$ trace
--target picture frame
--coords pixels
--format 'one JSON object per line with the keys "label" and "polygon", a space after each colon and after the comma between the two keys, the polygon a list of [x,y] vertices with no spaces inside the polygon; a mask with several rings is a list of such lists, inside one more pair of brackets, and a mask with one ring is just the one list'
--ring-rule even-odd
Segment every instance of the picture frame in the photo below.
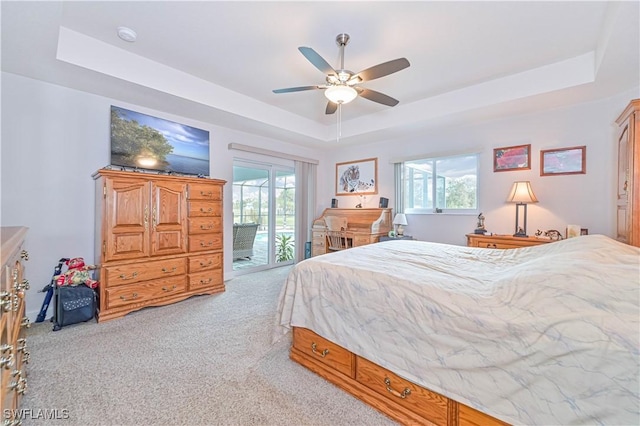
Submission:
{"label": "picture frame", "polygon": [[531,144],[526,144],[524,145],[520,145],[507,147],[495,148],[493,151],[493,156],[494,172],[512,171],[519,170],[531,170]]}
{"label": "picture frame", "polygon": [[574,147],[562,148],[543,150],[540,151],[540,176],[572,175],[573,174],[586,174],[586,146],[576,146]]}
{"label": "picture frame", "polygon": [[335,185],[336,195],[366,195],[378,193],[377,176],[378,169],[377,164],[377,158],[368,158],[368,159],[346,162],[336,163],[336,180]]}

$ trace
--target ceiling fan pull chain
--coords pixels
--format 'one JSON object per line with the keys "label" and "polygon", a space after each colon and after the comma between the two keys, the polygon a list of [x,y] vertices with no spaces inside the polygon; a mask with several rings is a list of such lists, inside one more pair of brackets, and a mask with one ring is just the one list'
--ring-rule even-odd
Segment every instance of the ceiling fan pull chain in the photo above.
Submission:
{"label": "ceiling fan pull chain", "polygon": [[341,133],[341,109],[342,104],[340,103],[338,103],[337,126],[337,141],[339,144]]}

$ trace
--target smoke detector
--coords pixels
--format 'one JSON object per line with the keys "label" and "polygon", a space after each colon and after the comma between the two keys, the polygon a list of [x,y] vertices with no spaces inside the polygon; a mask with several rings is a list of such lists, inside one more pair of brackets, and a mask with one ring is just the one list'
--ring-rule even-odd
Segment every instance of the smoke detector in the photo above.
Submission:
{"label": "smoke detector", "polygon": [[130,42],[135,42],[137,38],[137,36],[136,32],[129,28],[125,27],[118,27],[117,30],[118,37],[125,41]]}

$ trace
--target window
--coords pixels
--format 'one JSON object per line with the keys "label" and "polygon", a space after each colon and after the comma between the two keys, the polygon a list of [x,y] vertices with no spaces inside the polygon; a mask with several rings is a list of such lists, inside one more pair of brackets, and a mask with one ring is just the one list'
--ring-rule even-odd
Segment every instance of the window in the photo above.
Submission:
{"label": "window", "polygon": [[397,193],[395,198],[404,200],[403,207],[405,213],[415,214],[436,213],[477,213],[478,186],[477,182],[479,154],[466,154],[465,155],[429,158],[407,161],[399,164],[401,172],[396,174],[396,179],[402,179],[401,185],[395,184],[403,192],[399,198]]}

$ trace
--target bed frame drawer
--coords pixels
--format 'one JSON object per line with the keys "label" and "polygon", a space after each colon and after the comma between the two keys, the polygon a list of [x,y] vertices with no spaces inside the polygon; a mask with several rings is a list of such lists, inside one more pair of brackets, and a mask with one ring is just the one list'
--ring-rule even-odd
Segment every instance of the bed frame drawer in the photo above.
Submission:
{"label": "bed frame drawer", "polygon": [[401,405],[407,409],[412,411],[424,418],[438,425],[447,425],[448,411],[448,399],[438,394],[418,386],[375,364],[363,358],[356,356],[356,380],[371,389]]}
{"label": "bed frame drawer", "polygon": [[467,406],[462,404],[458,404],[458,426],[508,426],[508,424]]}
{"label": "bed frame drawer", "polygon": [[307,329],[295,327],[293,333],[293,347],[301,352],[342,373],[350,377],[354,378],[354,356],[350,352],[339,346],[321,337],[312,331]]}

